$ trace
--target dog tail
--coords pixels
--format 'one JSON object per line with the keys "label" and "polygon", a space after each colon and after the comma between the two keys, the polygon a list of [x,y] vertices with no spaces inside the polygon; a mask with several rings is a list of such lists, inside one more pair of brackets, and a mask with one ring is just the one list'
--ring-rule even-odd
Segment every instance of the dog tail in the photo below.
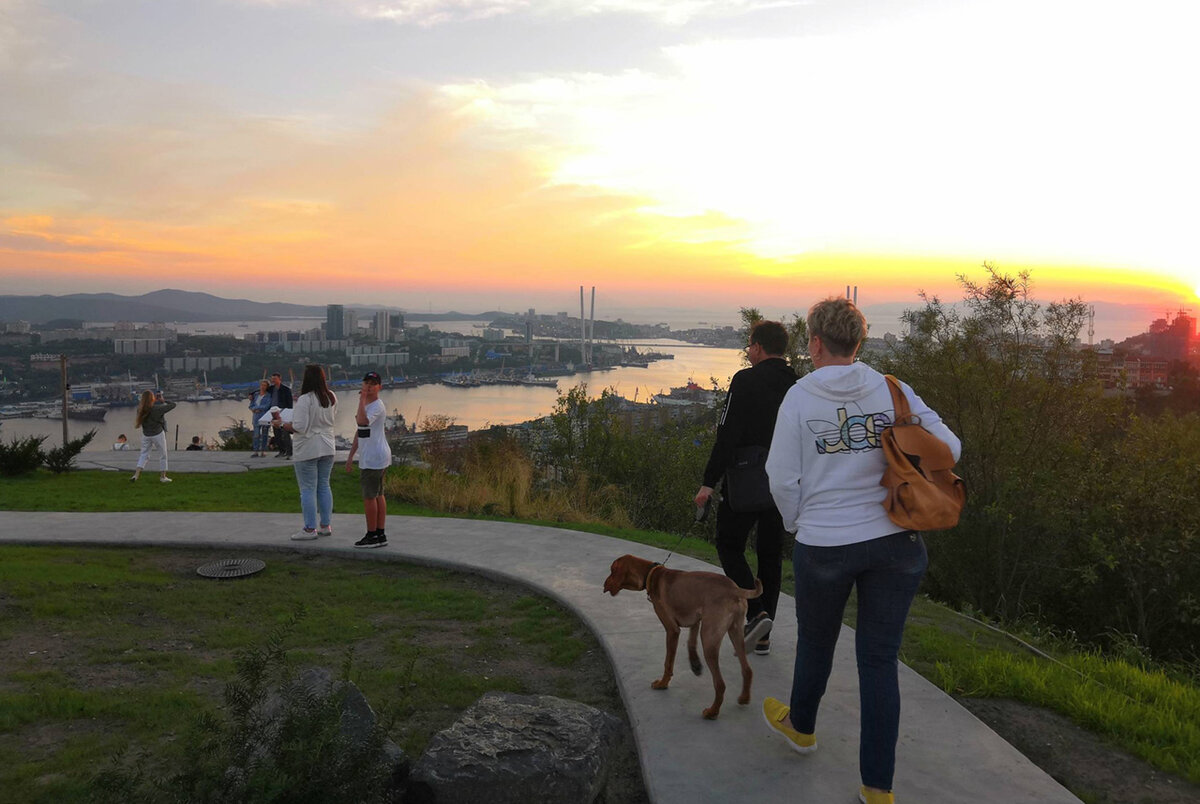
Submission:
{"label": "dog tail", "polygon": [[763,591],[763,587],[761,581],[757,578],[755,578],[755,588],[752,590],[738,587],[738,593],[742,598],[751,599],[759,597]]}

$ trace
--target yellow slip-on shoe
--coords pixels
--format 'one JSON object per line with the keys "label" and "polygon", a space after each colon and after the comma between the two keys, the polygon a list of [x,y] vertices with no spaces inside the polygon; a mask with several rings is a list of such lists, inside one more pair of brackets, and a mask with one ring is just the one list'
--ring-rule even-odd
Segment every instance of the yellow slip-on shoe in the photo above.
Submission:
{"label": "yellow slip-on shoe", "polygon": [[800,753],[805,754],[814,752],[817,747],[815,735],[801,733],[781,722],[788,716],[790,708],[777,699],[767,697],[763,703],[763,714],[765,720],[772,730],[783,736],[788,742],[792,749]]}
{"label": "yellow slip-on shoe", "polygon": [[859,801],[863,804],[894,804],[894,794],[891,792],[883,792],[875,790],[868,790],[864,785],[859,792]]}

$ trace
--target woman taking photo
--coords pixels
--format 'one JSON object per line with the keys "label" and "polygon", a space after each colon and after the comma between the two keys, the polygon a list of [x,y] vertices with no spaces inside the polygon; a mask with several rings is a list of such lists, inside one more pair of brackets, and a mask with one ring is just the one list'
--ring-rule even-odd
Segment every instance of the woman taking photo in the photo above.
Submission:
{"label": "woman taking photo", "polygon": [[299,488],[303,519],[303,529],[292,535],[291,540],[309,540],[331,535],[332,494],[329,481],[335,453],[334,426],[337,398],[328,387],[323,369],[320,365],[308,364],[305,369],[299,396],[293,408],[291,422],[281,420],[277,412],[278,426],[285,432],[294,434],[293,445],[294,466]]}
{"label": "woman taking photo", "polygon": [[137,481],[147,462],[151,448],[157,448],[160,453],[160,482],[165,483],[173,482],[167,475],[168,464],[165,414],[176,407],[176,403],[163,401],[161,392],[146,390],[141,395],[135,416],[135,427],[140,427],[143,435],[140,452],[135,471],[129,480]]}
{"label": "woman taking photo", "polygon": [[[852,588],[857,590],[856,649],[860,695],[860,801],[869,804],[891,804],[900,711],[897,658],[907,614],[928,563],[922,534],[895,526],[882,504],[887,492],[880,483],[886,464],[879,434],[894,422],[894,402],[884,376],[854,358],[866,335],[866,322],[859,310],[847,299],[833,298],[815,304],[807,315],[812,372],[794,383],[781,404],[766,466],[771,490],[786,529],[795,537],[793,557],[798,636],[790,704],[768,697],[762,706],[767,724],[801,754],[816,750],[816,716],[830,673],[844,608]],[[961,442],[909,386],[900,383],[912,411],[929,432],[946,444],[957,462]]]}

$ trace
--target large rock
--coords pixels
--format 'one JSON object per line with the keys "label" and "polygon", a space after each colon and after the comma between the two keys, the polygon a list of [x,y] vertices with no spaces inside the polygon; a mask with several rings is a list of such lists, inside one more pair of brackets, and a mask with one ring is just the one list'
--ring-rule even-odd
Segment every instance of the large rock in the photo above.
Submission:
{"label": "large rock", "polygon": [[596,800],[603,791],[621,723],[611,715],[580,703],[548,696],[526,696],[504,693],[488,693],[467,710],[454,725],[434,736],[425,753],[411,770],[409,801],[435,800],[439,804],[526,804],[537,801],[541,804],[587,804]]}

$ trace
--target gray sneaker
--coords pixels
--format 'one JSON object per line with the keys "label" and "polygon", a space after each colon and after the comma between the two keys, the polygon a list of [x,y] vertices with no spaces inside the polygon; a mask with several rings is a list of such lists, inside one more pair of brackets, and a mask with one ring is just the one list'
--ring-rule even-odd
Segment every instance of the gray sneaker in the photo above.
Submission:
{"label": "gray sneaker", "polygon": [[289,539],[296,541],[316,540],[318,538],[318,534],[316,530],[310,531],[303,529],[293,534]]}
{"label": "gray sneaker", "polygon": [[745,644],[749,646],[755,646],[768,636],[773,626],[773,622],[768,616],[766,612],[761,612],[746,623],[744,632]]}

